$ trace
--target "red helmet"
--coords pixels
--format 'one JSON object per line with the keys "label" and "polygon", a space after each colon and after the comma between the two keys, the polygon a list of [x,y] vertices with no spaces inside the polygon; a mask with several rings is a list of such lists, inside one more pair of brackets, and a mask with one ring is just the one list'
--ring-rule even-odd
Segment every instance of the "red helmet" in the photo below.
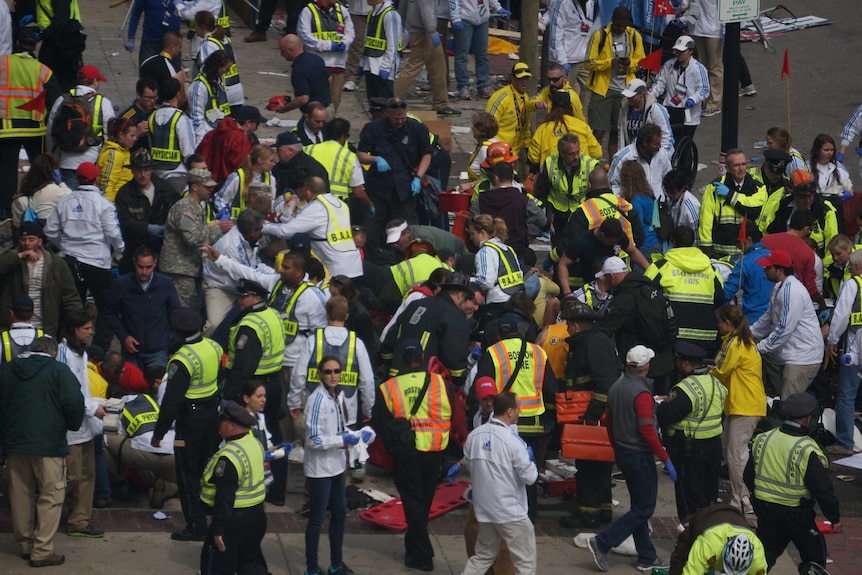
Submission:
{"label": "red helmet", "polygon": [[486,158],[484,162],[482,162],[481,167],[487,169],[493,168],[493,166],[502,162],[512,163],[518,160],[518,156],[512,155],[510,145],[505,142],[494,142],[487,147]]}

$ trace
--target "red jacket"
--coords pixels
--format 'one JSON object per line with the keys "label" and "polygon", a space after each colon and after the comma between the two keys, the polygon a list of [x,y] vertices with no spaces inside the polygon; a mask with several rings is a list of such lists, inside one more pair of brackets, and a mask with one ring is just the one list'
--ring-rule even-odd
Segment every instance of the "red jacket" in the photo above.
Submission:
{"label": "red jacket", "polygon": [[217,123],[215,129],[206,134],[195,151],[205,158],[208,170],[212,173],[212,177],[219,185],[223,184],[229,175],[240,167],[252,149],[252,141],[239,127],[235,120],[230,117],[226,117]]}

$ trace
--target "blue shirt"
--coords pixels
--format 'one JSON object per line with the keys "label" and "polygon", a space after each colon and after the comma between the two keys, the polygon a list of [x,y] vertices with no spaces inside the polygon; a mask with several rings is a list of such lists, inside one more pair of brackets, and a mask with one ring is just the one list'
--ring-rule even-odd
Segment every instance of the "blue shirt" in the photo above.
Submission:
{"label": "blue shirt", "polygon": [[314,101],[320,102],[325,107],[331,105],[331,94],[329,84],[329,73],[322,58],[309,52],[303,52],[293,60],[291,71],[291,81],[294,93],[294,97],[308,95],[309,102]]}
{"label": "blue shirt", "polygon": [[162,42],[165,31],[170,30],[179,33],[180,29],[180,19],[174,12],[173,3],[169,0],[134,0],[133,6],[129,21],[128,38],[134,38],[141,14],[143,13],[144,19],[142,30],[142,39],[151,42]]}
{"label": "blue shirt", "polygon": [[724,293],[727,301],[731,301],[741,286],[742,292],[741,302],[743,313],[752,326],[768,309],[771,291],[774,284],[766,278],[763,267],[757,263],[758,259],[768,256],[772,251],[764,247],[762,243],[758,242],[751,246],[745,254],[736,264],[724,284]]}
{"label": "blue shirt", "polygon": [[654,230],[651,228],[655,199],[639,193],[634,195],[630,202],[637,211],[644,230],[644,237],[643,248],[651,247],[659,241]]}

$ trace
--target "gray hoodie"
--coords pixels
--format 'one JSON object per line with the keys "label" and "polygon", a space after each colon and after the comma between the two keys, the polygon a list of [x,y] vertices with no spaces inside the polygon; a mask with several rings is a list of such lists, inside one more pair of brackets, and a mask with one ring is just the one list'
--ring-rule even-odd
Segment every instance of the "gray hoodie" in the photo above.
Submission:
{"label": "gray hoodie", "polygon": [[423,32],[430,34],[436,33],[437,23],[437,3],[431,0],[401,0],[398,11],[401,16],[405,26],[409,30]]}

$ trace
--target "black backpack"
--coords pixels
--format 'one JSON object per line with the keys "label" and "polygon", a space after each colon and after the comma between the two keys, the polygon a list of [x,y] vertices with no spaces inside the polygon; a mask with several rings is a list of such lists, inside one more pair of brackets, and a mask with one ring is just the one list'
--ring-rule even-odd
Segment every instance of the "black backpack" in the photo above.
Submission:
{"label": "black backpack", "polygon": [[653,283],[640,286],[641,293],[636,310],[639,327],[639,332],[644,344],[656,350],[670,347],[675,343],[678,331],[673,310],[670,303],[664,295],[662,288]]}
{"label": "black backpack", "polygon": [[70,93],[65,93],[61,104],[56,113],[52,126],[52,137],[57,148],[63,151],[76,152],[82,152],[93,146],[101,145],[101,139],[97,137],[93,129],[94,107],[101,104],[101,99],[97,95],[93,97],[93,104],[91,108],[90,95],[77,95]]}

